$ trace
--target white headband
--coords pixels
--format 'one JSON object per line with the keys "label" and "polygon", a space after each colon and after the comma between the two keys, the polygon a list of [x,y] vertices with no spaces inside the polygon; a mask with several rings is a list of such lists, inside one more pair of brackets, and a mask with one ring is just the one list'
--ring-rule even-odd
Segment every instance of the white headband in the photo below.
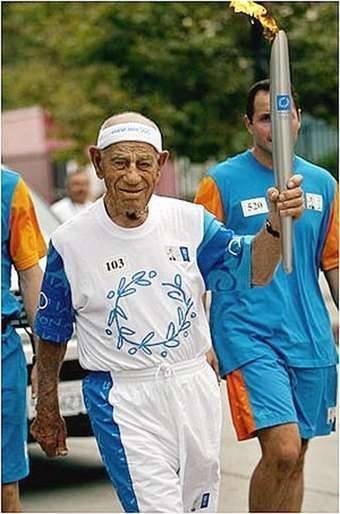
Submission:
{"label": "white headband", "polygon": [[99,149],[103,149],[114,143],[129,141],[138,141],[150,144],[159,152],[162,152],[162,139],[161,134],[158,128],[149,126],[134,122],[129,122],[110,126],[100,130],[98,135],[97,146]]}

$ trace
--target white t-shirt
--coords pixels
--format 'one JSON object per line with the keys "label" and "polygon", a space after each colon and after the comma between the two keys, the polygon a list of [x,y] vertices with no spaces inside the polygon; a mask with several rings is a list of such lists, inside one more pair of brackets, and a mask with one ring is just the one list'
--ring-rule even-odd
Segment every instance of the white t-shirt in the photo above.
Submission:
{"label": "white t-shirt", "polygon": [[[205,281],[217,261],[227,267],[226,275],[232,274],[240,287],[250,287],[250,241],[238,239],[201,206],[178,200],[153,195],[150,202],[148,218],[141,226],[127,229],[116,225],[107,215],[102,198],[96,201],[89,209],[63,225],[53,234],[42,288],[41,299],[36,322],[36,330],[41,339],[62,342],[68,340],[72,333],[72,313],[76,324],[80,364],[86,369],[106,371],[134,370],[158,365],[162,362],[175,363],[196,358],[204,354],[211,345],[210,333],[202,299],[206,288]],[[233,264],[228,267],[228,258]]]}

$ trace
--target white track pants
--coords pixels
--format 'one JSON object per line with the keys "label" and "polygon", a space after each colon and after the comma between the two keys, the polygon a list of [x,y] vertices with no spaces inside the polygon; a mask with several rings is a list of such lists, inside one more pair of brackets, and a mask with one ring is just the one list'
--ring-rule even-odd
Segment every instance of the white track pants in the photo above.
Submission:
{"label": "white track pants", "polygon": [[103,460],[125,511],[130,512],[216,512],[218,506],[220,442],[221,436],[221,404],[220,393],[215,374],[204,358],[173,365],[162,364],[155,369],[115,374],[113,382],[109,373],[89,373],[84,382],[84,396],[93,428]]}

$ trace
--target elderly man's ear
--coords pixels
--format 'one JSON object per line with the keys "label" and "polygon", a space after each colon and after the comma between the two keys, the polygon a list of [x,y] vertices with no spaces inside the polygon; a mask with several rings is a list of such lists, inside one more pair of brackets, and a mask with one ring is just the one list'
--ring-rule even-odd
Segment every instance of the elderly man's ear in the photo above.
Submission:
{"label": "elderly man's ear", "polygon": [[95,168],[96,174],[99,179],[103,179],[104,176],[101,163],[101,152],[96,146],[92,145],[89,149],[88,151],[89,153],[90,159]]}
{"label": "elderly man's ear", "polygon": [[160,168],[162,168],[166,163],[169,157],[169,152],[165,150],[160,153],[159,152],[159,156],[158,160]]}

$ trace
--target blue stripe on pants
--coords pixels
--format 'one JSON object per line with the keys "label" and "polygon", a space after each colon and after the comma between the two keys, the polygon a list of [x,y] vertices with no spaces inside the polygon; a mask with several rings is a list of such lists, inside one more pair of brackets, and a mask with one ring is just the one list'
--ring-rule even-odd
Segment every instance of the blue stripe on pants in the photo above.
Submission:
{"label": "blue stripe on pants", "polygon": [[119,427],[115,422],[113,418],[113,409],[108,400],[109,394],[113,383],[109,372],[92,372],[87,375],[83,381],[83,390],[84,400],[101,455],[104,464],[125,512],[139,512],[139,509],[133,486],[123,445],[121,440]]}

